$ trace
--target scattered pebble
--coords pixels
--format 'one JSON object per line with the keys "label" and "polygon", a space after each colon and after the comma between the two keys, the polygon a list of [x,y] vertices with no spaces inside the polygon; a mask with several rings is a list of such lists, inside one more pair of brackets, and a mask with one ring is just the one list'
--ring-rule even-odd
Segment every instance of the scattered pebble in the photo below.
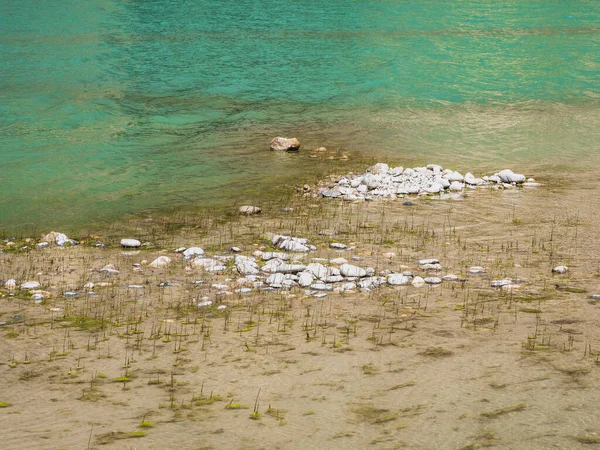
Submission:
{"label": "scattered pebble", "polygon": [[559,265],[561,266],[557,266],[552,269],[552,272],[560,274],[564,274],[568,272],[569,270],[569,268],[565,265]]}
{"label": "scattered pebble", "polygon": [[141,242],[139,240],[128,238],[123,238],[125,239],[121,239],[120,244],[122,247],[127,248],[137,248],[141,246]]}

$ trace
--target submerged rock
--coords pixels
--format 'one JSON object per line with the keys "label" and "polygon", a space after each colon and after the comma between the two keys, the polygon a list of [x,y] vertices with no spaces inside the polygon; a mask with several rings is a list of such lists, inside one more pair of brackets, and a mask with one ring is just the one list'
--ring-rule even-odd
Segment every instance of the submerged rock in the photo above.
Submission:
{"label": "submerged rock", "polygon": [[300,149],[300,143],[298,139],[294,137],[295,138],[276,137],[271,141],[270,148],[271,150],[284,151],[295,151]]}

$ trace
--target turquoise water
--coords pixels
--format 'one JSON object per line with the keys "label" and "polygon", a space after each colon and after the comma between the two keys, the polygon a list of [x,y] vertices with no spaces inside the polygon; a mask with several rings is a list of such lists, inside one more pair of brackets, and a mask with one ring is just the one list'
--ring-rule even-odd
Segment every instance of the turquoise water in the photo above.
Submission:
{"label": "turquoise water", "polygon": [[305,152],[294,155],[269,153],[269,140],[276,135],[297,135],[305,149],[321,146],[381,155],[399,162],[438,162],[460,168],[523,168],[530,173],[557,170],[593,170],[600,148],[600,1],[545,1],[523,0],[408,1],[376,0],[245,0],[237,1],[113,0],[63,1],[5,0],[0,3],[0,229],[31,227],[39,229],[93,225],[147,209],[198,206],[235,199],[256,182],[266,186],[273,175],[289,175],[300,180],[319,163]]}

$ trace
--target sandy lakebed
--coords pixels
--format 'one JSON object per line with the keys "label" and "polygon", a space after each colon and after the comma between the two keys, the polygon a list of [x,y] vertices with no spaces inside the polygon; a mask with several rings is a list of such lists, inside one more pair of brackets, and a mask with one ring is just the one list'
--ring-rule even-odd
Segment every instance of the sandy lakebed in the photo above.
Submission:
{"label": "sandy lakebed", "polygon": [[[597,180],[556,181],[546,174],[536,177],[541,187],[473,191],[456,200],[439,200],[436,196],[415,198],[411,207],[398,200],[351,203],[297,195],[261,206],[263,214],[246,217],[182,214],[117,224],[96,235],[76,236],[79,246],[36,248],[40,235],[2,241],[0,259],[0,354],[2,447],[8,449],[240,449],[369,448],[456,449],[499,448],[507,449],[584,448],[600,444],[600,303],[592,295],[600,293],[600,241],[596,238],[599,205]],[[302,287],[263,290],[237,273],[230,249],[234,245],[250,258],[257,251],[277,251],[267,233],[305,237],[317,250],[291,255],[301,264],[342,258],[357,266],[374,268],[375,275],[409,271],[424,278],[456,274],[456,280],[439,283],[322,291],[324,297]],[[192,265],[173,249],[200,246],[209,258],[220,254],[225,268],[214,273]],[[133,238],[153,244],[139,249],[121,249],[120,238]],[[35,302],[32,291],[18,288],[26,281],[39,281],[42,300]],[[168,268],[152,268],[147,264],[162,255],[172,258]],[[441,270],[426,270],[417,261],[430,258],[440,260]],[[569,268],[565,274],[551,273],[560,264]],[[512,280],[506,287],[491,287],[498,280]],[[3,285],[9,278],[17,280],[14,290]],[[346,249],[330,248],[332,242],[346,244]],[[114,271],[99,271],[111,263]]]}

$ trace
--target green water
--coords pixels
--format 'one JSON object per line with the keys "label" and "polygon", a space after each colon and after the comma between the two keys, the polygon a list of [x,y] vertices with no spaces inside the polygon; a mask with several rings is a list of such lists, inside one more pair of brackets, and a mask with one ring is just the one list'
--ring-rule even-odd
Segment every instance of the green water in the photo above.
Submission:
{"label": "green water", "polygon": [[513,168],[532,173],[556,170],[593,170],[600,156],[600,0],[467,0],[463,1],[307,0],[242,0],[238,1],[114,0],[63,1],[5,0],[0,3],[0,229],[90,226],[149,209],[185,208],[230,201],[257,182],[267,191],[270,176],[288,175],[300,180],[320,163],[303,151],[296,155],[269,153],[268,142],[276,135],[297,135],[305,149],[321,146],[374,154],[399,162],[437,162],[459,168]]}

